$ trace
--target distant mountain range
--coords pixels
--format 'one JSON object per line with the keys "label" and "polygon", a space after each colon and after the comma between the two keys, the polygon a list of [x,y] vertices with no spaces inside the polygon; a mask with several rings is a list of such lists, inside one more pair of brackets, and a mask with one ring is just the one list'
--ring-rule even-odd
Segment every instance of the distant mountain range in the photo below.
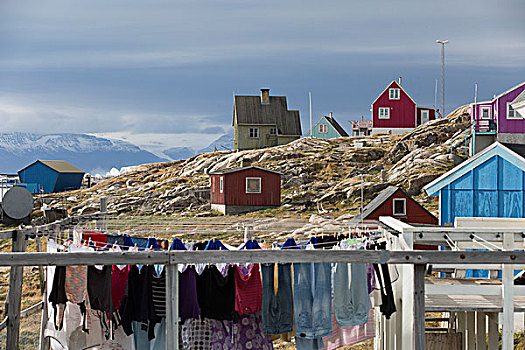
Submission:
{"label": "distant mountain range", "polygon": [[149,163],[168,161],[159,157],[132,144],[124,141],[107,139],[83,134],[44,134],[20,133],[0,133],[0,173],[14,173],[38,159],[51,160],[64,160],[91,174],[104,174],[113,168],[119,169],[123,167]]}
{"label": "distant mountain range", "polygon": [[129,166],[190,158],[196,154],[212,152],[216,149],[220,150],[233,149],[233,134],[225,134],[213,142],[207,147],[197,151],[189,147],[176,147],[167,149],[162,152],[170,159],[162,158],[135,145],[125,141],[110,139],[83,134],[38,134],[14,132],[16,133],[0,133],[0,173],[14,173],[38,159],[47,160],[65,160],[88,173],[104,175],[113,168],[119,169]]}
{"label": "distant mountain range", "polygon": [[211,143],[208,147],[198,150],[197,151],[189,147],[175,147],[164,150],[163,153],[170,158],[174,160],[186,159],[198,154],[214,152],[215,150],[219,151],[224,150],[232,150],[234,145],[233,142],[233,133],[229,133],[231,134],[226,134]]}

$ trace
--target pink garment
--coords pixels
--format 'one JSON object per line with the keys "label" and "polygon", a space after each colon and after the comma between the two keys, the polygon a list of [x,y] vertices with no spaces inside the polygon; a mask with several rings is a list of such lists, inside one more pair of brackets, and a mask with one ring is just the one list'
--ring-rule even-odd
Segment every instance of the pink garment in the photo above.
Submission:
{"label": "pink garment", "polygon": [[112,265],[111,288],[111,292],[113,308],[114,310],[118,310],[125,294],[129,271],[130,271],[130,266],[126,265],[121,269],[116,265]]}
{"label": "pink garment", "polygon": [[375,337],[375,324],[374,309],[372,308],[369,312],[369,317],[366,323],[362,325],[350,327],[340,327],[335,318],[335,312],[332,312],[332,327],[333,331],[330,335],[323,337],[323,340],[325,347],[320,350],[333,350],[344,346],[356,344]]}
{"label": "pink garment", "polygon": [[241,315],[248,313],[254,313],[260,311],[262,307],[262,283],[259,264],[252,264],[251,268],[243,274],[243,268],[236,266],[235,277],[235,310]]}

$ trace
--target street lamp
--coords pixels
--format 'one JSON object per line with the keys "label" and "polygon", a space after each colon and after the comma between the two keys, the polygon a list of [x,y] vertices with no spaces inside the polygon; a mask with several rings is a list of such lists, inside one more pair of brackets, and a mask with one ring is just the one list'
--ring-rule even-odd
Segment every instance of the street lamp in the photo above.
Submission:
{"label": "street lamp", "polygon": [[445,81],[444,83],[445,77],[445,71],[444,73],[445,67],[445,46],[448,42],[448,40],[436,40],[436,43],[441,44],[442,48],[441,49],[442,60],[441,81],[441,99],[442,105],[441,114],[443,119],[446,116],[445,111]]}

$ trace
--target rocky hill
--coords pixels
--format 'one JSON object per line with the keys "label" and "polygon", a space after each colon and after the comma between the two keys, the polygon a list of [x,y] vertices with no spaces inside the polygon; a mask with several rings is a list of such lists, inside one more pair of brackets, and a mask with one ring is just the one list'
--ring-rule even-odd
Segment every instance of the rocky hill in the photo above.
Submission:
{"label": "rocky hill", "polygon": [[[273,216],[301,214],[305,212],[332,211],[339,214],[352,213],[359,207],[361,183],[363,184],[365,201],[369,201],[378,192],[390,184],[400,185],[430,210],[436,212],[437,201],[420,193],[423,186],[464,160],[466,135],[465,130],[468,124],[467,106],[457,109],[445,119],[432,121],[404,135],[377,135],[366,137],[350,137],[327,140],[303,138],[286,145],[264,149],[238,152],[225,151],[203,154],[184,160],[139,166],[126,173],[103,182],[93,187],[68,194],[68,199],[73,213],[85,213],[97,210],[100,197],[109,197],[108,211],[119,214],[201,216],[211,215],[209,203],[209,172],[229,167],[255,165],[283,172],[282,207],[267,213]],[[356,141],[364,147],[355,147]]]}

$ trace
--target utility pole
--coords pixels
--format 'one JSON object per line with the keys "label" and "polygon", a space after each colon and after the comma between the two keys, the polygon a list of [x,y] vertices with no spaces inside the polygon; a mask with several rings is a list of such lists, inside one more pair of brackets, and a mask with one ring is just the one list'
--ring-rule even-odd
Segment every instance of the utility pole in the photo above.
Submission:
{"label": "utility pole", "polygon": [[441,44],[442,67],[441,72],[441,101],[442,107],[441,114],[443,118],[446,117],[445,108],[445,46],[448,42],[448,40],[436,40],[436,43]]}
{"label": "utility pole", "polygon": [[313,137],[312,134],[312,99],[311,90],[309,93],[309,108],[310,126],[310,138]]}

